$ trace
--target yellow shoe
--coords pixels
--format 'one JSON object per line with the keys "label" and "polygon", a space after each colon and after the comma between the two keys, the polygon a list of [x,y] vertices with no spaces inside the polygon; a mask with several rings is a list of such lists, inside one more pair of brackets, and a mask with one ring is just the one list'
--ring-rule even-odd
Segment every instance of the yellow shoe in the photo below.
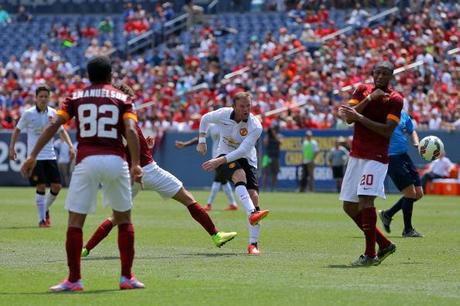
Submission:
{"label": "yellow shoe", "polygon": [[212,236],[212,239],[216,246],[220,248],[222,246],[233,239],[237,236],[237,233],[235,232],[218,232]]}

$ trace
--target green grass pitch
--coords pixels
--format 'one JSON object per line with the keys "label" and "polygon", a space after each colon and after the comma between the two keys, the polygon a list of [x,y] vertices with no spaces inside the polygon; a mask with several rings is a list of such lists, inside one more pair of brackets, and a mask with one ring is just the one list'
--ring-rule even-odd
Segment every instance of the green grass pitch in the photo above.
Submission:
{"label": "green grass pitch", "polygon": [[[377,267],[363,268],[350,268],[349,263],[360,255],[364,248],[363,235],[345,215],[336,194],[261,193],[261,206],[271,210],[271,215],[263,221],[260,243],[262,254],[259,258],[246,256],[247,234],[244,212],[224,212],[224,196],[220,193],[211,216],[221,230],[233,230],[239,233],[238,237],[220,249],[216,248],[206,233],[189,215],[185,207],[171,200],[165,202],[155,193],[146,191],[139,194],[135,201],[133,216],[136,233],[136,257],[134,265],[135,275],[148,286],[145,290],[121,291],[117,290],[120,267],[116,242],[116,229],[81,263],[85,290],[81,293],[49,294],[46,289],[66,277],[67,270],[64,243],[67,216],[63,208],[64,190],[52,208],[53,227],[48,229],[37,228],[33,188],[0,188],[0,305],[253,305],[460,305],[460,197],[426,197],[414,208],[414,226],[425,235],[424,239],[401,238],[402,215],[395,216],[391,238],[397,245],[397,252]],[[99,205],[96,214],[88,216],[84,232],[85,240],[110,211]],[[386,201],[377,200],[377,208],[389,207],[398,196],[392,194]],[[201,204],[206,200],[207,192],[194,192]]]}

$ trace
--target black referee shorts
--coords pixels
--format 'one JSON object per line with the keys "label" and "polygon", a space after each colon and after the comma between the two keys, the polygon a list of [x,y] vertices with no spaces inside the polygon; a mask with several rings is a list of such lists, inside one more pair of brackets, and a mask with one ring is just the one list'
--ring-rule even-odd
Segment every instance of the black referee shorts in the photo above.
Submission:
{"label": "black referee shorts", "polygon": [[217,170],[215,171],[214,182],[222,183],[220,184],[224,185],[227,184],[228,180],[224,177],[223,176],[221,172],[220,174]]}
{"label": "black referee shorts", "polygon": [[[247,190],[252,189],[258,192],[259,190],[258,182],[257,177],[257,169],[249,164],[246,158],[242,158],[235,161],[221,165],[216,170],[216,176],[232,182],[232,176],[235,171],[239,169],[243,169],[245,171],[247,184]],[[219,156],[225,156],[221,155]]]}
{"label": "black referee shorts", "polygon": [[58,168],[57,161],[55,160],[38,160],[34,169],[32,175],[29,179],[30,184],[33,186],[40,184],[45,184],[50,185],[48,184],[54,183],[61,184],[61,180],[60,175]]}
{"label": "black referee shorts", "polygon": [[333,178],[336,179],[343,178],[344,176],[344,166],[342,165],[340,166],[332,166],[332,168]]}
{"label": "black referee shorts", "polygon": [[400,191],[411,185],[417,186],[421,186],[420,178],[415,166],[407,153],[396,155],[389,155],[389,161],[388,174],[396,186]]}

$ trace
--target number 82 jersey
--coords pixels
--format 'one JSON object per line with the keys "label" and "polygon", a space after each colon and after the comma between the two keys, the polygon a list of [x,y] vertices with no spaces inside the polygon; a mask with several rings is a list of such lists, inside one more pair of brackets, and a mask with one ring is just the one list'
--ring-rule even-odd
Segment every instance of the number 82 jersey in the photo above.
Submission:
{"label": "number 82 jersey", "polygon": [[71,97],[66,100],[56,114],[62,117],[67,121],[75,117],[77,128],[77,135],[78,147],[76,163],[78,163],[87,156],[96,155],[117,155],[126,159],[122,137],[124,133],[124,120],[129,118],[137,121],[137,117],[135,113],[131,99],[125,94],[109,84],[100,84],[87,87],[81,90],[75,91]]}

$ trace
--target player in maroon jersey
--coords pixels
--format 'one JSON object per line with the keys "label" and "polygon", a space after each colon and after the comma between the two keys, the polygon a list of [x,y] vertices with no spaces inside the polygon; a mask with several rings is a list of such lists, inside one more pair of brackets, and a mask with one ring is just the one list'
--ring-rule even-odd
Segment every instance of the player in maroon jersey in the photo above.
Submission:
{"label": "player in maroon jersey", "polygon": [[[164,198],[172,198],[187,207],[191,216],[208,232],[216,246],[220,247],[234,238],[238,234],[235,232],[222,232],[218,231],[213,222],[207,213],[195,199],[191,193],[183,187],[183,183],[172,174],[158,166],[153,159],[151,150],[153,146],[153,138],[145,138],[140,128],[136,125],[136,131],[139,139],[140,147],[140,164],[144,173],[143,180],[144,188],[150,190],[158,192]],[[108,235],[115,224],[113,216],[101,223],[86,244],[82,251],[82,256],[86,257],[93,248]],[[129,96],[134,96],[133,90],[125,84],[120,84],[115,86]],[[140,184],[135,183],[133,187],[132,194],[132,198],[135,197],[140,188]]]}
{"label": "player in maroon jersey", "polygon": [[[366,266],[377,265],[396,250],[396,246],[384,236],[380,229],[375,226],[377,217],[374,202],[376,195],[385,199],[384,182],[388,167],[388,153],[389,141],[394,129],[398,125],[403,102],[403,96],[389,87],[393,74],[394,66],[388,62],[380,62],[374,68],[372,74],[374,81],[374,85],[363,84],[358,87],[349,101],[349,106],[341,106],[338,113],[349,123],[355,123],[352,147],[340,195],[345,212],[352,218],[365,235],[366,245],[365,253],[352,263],[353,266]],[[380,246],[377,253],[375,247],[376,242]]]}
{"label": "player in maroon jersey", "polygon": [[[80,272],[80,259],[83,242],[82,228],[87,214],[93,212],[97,203],[97,191],[101,184],[104,197],[104,204],[111,206],[115,222],[118,226],[118,244],[120,253],[121,267],[120,289],[131,289],[144,288],[144,284],[137,280],[131,272],[134,256],[134,228],[131,222],[131,207],[132,209],[130,171],[132,180],[140,180],[143,174],[142,169],[139,164],[139,142],[135,127],[137,119],[130,97],[111,85],[112,68],[108,57],[96,57],[88,62],[87,69],[91,85],[81,90],[76,91],[71,98],[67,99],[57,114],[56,120],[47,127],[38,140],[31,154],[22,167],[22,173],[29,176],[36,162],[36,157],[42,148],[52,137],[62,124],[75,117],[77,129],[78,150],[76,164],[70,184],[65,204],[66,208],[69,212],[66,244],[67,262],[69,269],[69,275],[64,281],[55,286],[50,287],[50,291],[54,292],[83,290]],[[126,138],[132,160],[130,170],[126,161],[125,150],[122,140],[122,135]]]}

